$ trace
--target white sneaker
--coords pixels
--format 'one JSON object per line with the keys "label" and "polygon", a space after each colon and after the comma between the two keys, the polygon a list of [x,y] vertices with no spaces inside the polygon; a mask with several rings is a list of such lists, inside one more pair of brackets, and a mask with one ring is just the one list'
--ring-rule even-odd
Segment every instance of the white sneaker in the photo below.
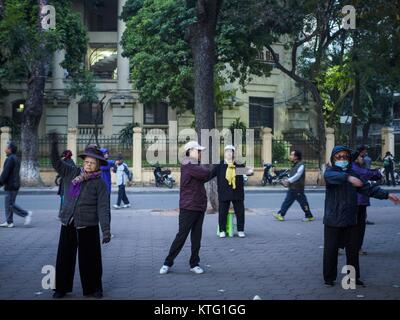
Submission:
{"label": "white sneaker", "polygon": [[24,226],[25,225],[30,225],[31,221],[32,221],[32,217],[33,213],[32,211],[28,211],[28,214],[25,218]]}
{"label": "white sneaker", "polygon": [[196,274],[200,274],[204,273],[204,270],[198,266],[195,267],[190,269],[190,271],[196,273]]}
{"label": "white sneaker", "polygon": [[14,224],[13,223],[9,224],[6,222],[1,224],[0,223],[0,227],[13,228],[14,226]]}
{"label": "white sneaker", "polygon": [[120,207],[122,206],[119,206],[115,204],[114,206],[113,204],[113,208],[118,209],[122,208]]}
{"label": "white sneaker", "polygon": [[226,233],[224,232],[220,232],[219,237],[221,238],[225,238],[226,237]]}
{"label": "white sneaker", "polygon": [[239,231],[238,233],[238,237],[243,238],[245,237],[245,233],[243,231]]}
{"label": "white sneaker", "polygon": [[123,205],[123,208],[130,208],[131,206],[131,204],[127,204]]}
{"label": "white sneaker", "polygon": [[165,265],[163,265],[160,270],[159,273],[162,274],[167,274],[169,271],[169,267]]}

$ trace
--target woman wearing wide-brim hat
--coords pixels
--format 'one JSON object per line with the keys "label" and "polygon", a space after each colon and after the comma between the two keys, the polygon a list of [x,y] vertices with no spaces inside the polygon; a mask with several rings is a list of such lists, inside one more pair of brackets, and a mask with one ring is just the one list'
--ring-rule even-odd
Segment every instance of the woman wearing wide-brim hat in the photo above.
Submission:
{"label": "woman wearing wide-brim hat", "polygon": [[64,180],[68,187],[65,191],[65,197],[60,216],[62,223],[59,242],[56,266],[56,286],[53,298],[61,298],[72,291],[77,251],[79,258],[79,268],[84,296],[92,296],[96,298],[102,298],[103,294],[102,281],[102,265],[100,239],[99,224],[100,224],[103,236],[103,243],[107,243],[111,240],[110,227],[110,203],[106,184],[101,177],[100,166],[108,164],[106,160],[98,147],[94,145],[88,146],[83,154],[78,155],[84,160],[82,168],[70,166],[64,163],[60,158],[58,148],[58,136],[55,132],[50,135],[51,141],[51,159],[53,167]]}

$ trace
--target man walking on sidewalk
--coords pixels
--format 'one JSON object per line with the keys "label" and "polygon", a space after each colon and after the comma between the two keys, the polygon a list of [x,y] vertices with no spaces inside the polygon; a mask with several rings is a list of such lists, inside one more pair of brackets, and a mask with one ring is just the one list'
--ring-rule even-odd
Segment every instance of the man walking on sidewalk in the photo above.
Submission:
{"label": "man walking on sidewalk", "polygon": [[298,150],[293,150],[290,155],[290,160],[293,164],[289,174],[289,178],[283,181],[283,186],[289,187],[286,197],[278,213],[273,215],[276,219],[280,221],[284,221],[286,213],[291,206],[295,200],[297,200],[305,214],[305,218],[302,219],[303,222],[309,222],[315,220],[315,218],[310,211],[309,204],[306,197],[304,193],[305,183],[305,167],[302,161],[302,153]]}
{"label": "man walking on sidewalk", "polygon": [[4,186],[5,194],[5,208],[6,222],[0,225],[0,227],[14,228],[13,217],[13,213],[25,218],[25,225],[29,225],[31,223],[32,213],[31,211],[27,211],[21,208],[15,203],[16,199],[20,186],[20,162],[16,154],[17,148],[15,144],[11,142],[9,142],[5,150],[7,157],[4,164],[4,168],[2,173],[0,177],[0,186]]}

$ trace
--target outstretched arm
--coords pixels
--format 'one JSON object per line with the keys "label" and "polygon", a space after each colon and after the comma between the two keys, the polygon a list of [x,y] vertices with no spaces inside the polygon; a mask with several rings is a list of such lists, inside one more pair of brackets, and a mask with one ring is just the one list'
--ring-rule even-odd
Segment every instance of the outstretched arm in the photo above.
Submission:
{"label": "outstretched arm", "polygon": [[80,169],[76,167],[71,166],[62,161],[58,150],[58,135],[56,132],[52,132],[51,134],[50,132],[51,154],[51,162],[53,167],[56,171],[61,177],[65,177],[70,175],[75,174],[80,171]]}

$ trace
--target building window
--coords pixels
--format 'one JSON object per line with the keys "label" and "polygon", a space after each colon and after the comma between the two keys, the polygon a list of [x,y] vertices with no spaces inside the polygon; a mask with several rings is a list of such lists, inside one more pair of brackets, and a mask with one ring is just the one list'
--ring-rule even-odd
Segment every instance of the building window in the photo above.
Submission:
{"label": "building window", "polygon": [[168,124],[168,106],[167,104],[163,102],[158,102],[160,103],[145,103],[144,106],[144,124],[157,125],[164,125]]}
{"label": "building window", "polygon": [[12,103],[12,113],[13,121],[17,124],[21,124],[22,122],[23,113],[25,108],[25,100],[24,100],[20,99],[22,100],[17,100]]}
{"label": "building window", "polygon": [[89,104],[91,103],[79,103],[78,108],[79,108],[78,117],[78,121],[79,125],[93,125],[97,123],[97,124],[102,125],[103,123],[103,105],[96,102],[96,103]]}
{"label": "building window", "polygon": [[95,78],[117,80],[117,48],[115,44],[90,44],[89,52],[89,56],[88,60],[90,69],[92,71]]}
{"label": "building window", "polygon": [[114,0],[85,0],[85,12],[86,22],[89,31],[98,32],[113,32],[117,31],[118,19],[118,1]]}
{"label": "building window", "polygon": [[267,127],[271,128],[273,131],[274,125],[274,114],[273,105],[274,103],[273,98],[249,97],[249,122],[250,128],[254,128]]}
{"label": "building window", "polygon": [[[273,56],[270,51],[264,48],[263,50],[258,52],[257,56],[257,60],[261,61],[262,62],[267,63],[274,64],[274,61]],[[276,54],[277,59],[279,62],[279,54]]]}

